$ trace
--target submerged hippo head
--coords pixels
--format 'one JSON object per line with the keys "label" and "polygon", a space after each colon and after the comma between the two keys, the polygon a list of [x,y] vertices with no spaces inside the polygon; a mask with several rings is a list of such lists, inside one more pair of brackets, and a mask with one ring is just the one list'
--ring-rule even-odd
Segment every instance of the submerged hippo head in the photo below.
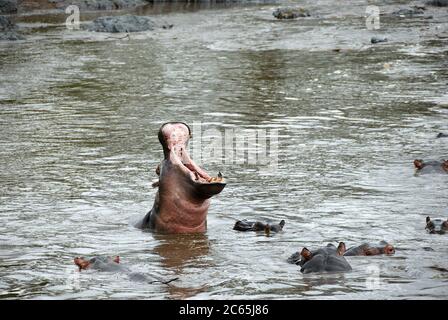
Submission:
{"label": "submerged hippo head", "polygon": [[221,192],[226,184],[221,174],[216,177],[212,177],[195,163],[189,156],[187,149],[187,145],[191,135],[190,128],[183,122],[171,122],[163,124],[159,131],[158,138],[163,148],[164,158],[156,171],[159,176],[158,182],[153,184],[159,188],[155,198],[153,208],[137,226],[141,228],[149,228],[159,232],[172,233],[182,233],[205,232],[207,214],[210,203],[209,198]]}
{"label": "submerged hippo head", "polygon": [[120,260],[119,256],[108,258],[110,257],[94,257],[90,259],[87,259],[83,257],[78,257],[74,258],[74,264],[78,266],[79,270],[79,271],[84,270],[91,268],[101,269],[102,266],[110,265],[111,264],[116,265],[114,264],[119,264]]}
{"label": "submerged hippo head", "polygon": [[441,218],[432,219],[432,221],[429,216],[426,219],[426,226],[425,228],[429,233],[434,234],[445,234],[448,230],[448,220],[445,220]]}
{"label": "submerged hippo head", "polygon": [[415,161],[414,159],[414,166],[416,170],[416,173],[438,172],[444,173],[448,173],[448,160],[436,161],[428,161],[426,162],[420,159],[416,159]]}
{"label": "submerged hippo head", "polygon": [[266,235],[268,235],[272,232],[281,232],[285,224],[285,220],[281,220],[278,224],[266,223],[265,223],[258,221],[249,221],[245,219],[243,220],[238,220],[235,224],[233,228],[233,230],[242,231],[264,231]]}
{"label": "submerged hippo head", "polygon": [[345,253],[344,256],[369,256],[385,254],[388,255],[392,255],[396,252],[394,246],[385,241],[381,241],[377,244],[372,245],[368,243],[364,243],[358,246],[349,248]]}
{"label": "submerged hippo head", "polygon": [[303,273],[324,272],[340,272],[351,271],[351,267],[348,263],[343,256],[345,252],[346,247],[344,242],[340,242],[337,248],[332,244],[328,244],[327,246],[312,252],[306,248],[303,248],[300,254],[301,258],[297,264],[302,267],[300,271]]}

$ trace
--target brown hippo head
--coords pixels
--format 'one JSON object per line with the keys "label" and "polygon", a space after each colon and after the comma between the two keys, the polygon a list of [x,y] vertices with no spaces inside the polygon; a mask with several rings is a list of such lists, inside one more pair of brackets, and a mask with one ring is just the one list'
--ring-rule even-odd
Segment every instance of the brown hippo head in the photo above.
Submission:
{"label": "brown hippo head", "polygon": [[89,269],[96,261],[97,260],[101,260],[106,261],[110,263],[114,263],[119,264],[120,262],[120,256],[116,256],[111,258],[107,257],[96,257],[89,259],[87,259],[83,257],[78,257],[74,258],[74,264],[78,266],[79,270],[79,271]]}
{"label": "brown hippo head", "polygon": [[152,209],[136,227],[147,228],[160,232],[169,233],[185,233],[206,232],[207,213],[210,203],[209,198],[221,192],[226,184],[221,174],[216,177],[211,176],[194,162],[190,157],[187,150],[188,142],[191,136],[191,130],[187,124],[180,122],[170,122],[162,125],[157,136],[163,148],[164,158],[156,171],[159,176],[159,182],[152,185],[159,187]]}
{"label": "brown hippo head", "polygon": [[437,172],[448,173],[448,160],[434,161],[424,161],[420,159],[416,159],[415,161],[414,159],[414,165],[416,172],[416,173]]}

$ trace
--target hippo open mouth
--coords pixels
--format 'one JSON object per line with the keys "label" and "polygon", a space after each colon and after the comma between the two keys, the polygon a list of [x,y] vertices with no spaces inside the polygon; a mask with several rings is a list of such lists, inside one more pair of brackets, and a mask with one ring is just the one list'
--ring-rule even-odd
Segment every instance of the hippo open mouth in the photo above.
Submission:
{"label": "hippo open mouth", "polygon": [[156,169],[159,179],[153,183],[153,187],[158,187],[158,191],[155,197],[153,208],[136,226],[142,228],[147,228],[166,233],[182,233],[205,232],[207,224],[206,219],[211,197],[220,193],[226,185],[221,173],[214,177],[210,176],[206,171],[198,166],[190,157],[187,150],[188,142],[192,135],[189,126],[182,122],[170,122],[162,125],[157,136],[164,150],[164,159]]}
{"label": "hippo open mouth", "polygon": [[163,147],[165,160],[169,161],[173,166],[177,166],[190,180],[198,190],[197,191],[207,198],[219,193],[223,190],[226,184],[220,171],[216,177],[212,177],[203,169],[198,166],[190,157],[187,150],[188,142],[192,135],[189,127],[187,124],[180,122],[170,122],[163,124],[159,131],[158,138]]}

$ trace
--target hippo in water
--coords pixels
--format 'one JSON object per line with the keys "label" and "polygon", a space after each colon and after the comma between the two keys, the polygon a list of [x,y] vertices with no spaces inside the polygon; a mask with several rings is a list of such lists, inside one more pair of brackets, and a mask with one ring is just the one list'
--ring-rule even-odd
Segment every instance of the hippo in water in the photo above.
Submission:
{"label": "hippo in water", "polygon": [[385,254],[387,255],[391,255],[395,253],[395,250],[393,246],[385,241],[380,241],[377,245],[372,245],[368,243],[364,243],[358,246],[349,248],[344,254],[344,256],[368,256]]}
{"label": "hippo in water", "polygon": [[337,248],[332,244],[329,243],[328,245],[315,251],[311,251],[306,248],[303,248],[299,255],[298,252],[292,255],[288,260],[288,262],[297,264],[297,265],[301,266],[301,272],[307,274],[307,273],[322,272],[344,272],[351,271],[352,268],[343,256],[346,249],[344,242],[340,242]]}
{"label": "hippo in water", "polygon": [[119,256],[111,257],[98,256],[88,259],[82,257],[78,257],[74,258],[74,262],[78,267],[80,271],[90,269],[99,271],[110,272],[122,272],[128,274],[129,278],[134,281],[137,281],[153,283],[158,282],[165,284],[167,284],[179,278],[177,278],[166,281],[158,279],[159,280],[153,280],[149,279],[146,275],[137,272],[133,272],[127,267],[120,264],[120,260]]}
{"label": "hippo in water", "polygon": [[444,234],[448,232],[448,220],[445,220],[441,218],[432,219],[432,221],[429,216],[426,219],[426,225],[425,229],[431,234]]}
{"label": "hippo in water", "polygon": [[164,233],[190,233],[205,232],[207,227],[207,214],[211,197],[220,193],[226,185],[221,173],[216,177],[212,177],[197,165],[189,156],[187,149],[188,140],[191,136],[191,130],[187,124],[180,122],[170,122],[162,125],[157,136],[163,148],[164,158],[157,170],[159,177],[158,183],[153,183],[158,189],[152,209],[135,226],[139,228],[152,230]]}
{"label": "hippo in water", "polygon": [[83,270],[92,269],[100,271],[111,271],[109,272],[118,271],[122,271],[126,268],[120,264],[120,260],[119,256],[111,257],[97,256],[90,259],[86,259],[83,257],[76,257],[73,262],[79,267],[79,271]]}
{"label": "hippo in water", "polygon": [[420,159],[415,159],[414,162],[415,172],[416,174],[433,172],[448,173],[448,160],[444,160],[438,161],[434,160],[428,161],[424,161]]}
{"label": "hippo in water", "polygon": [[415,161],[414,159],[414,165],[416,170],[416,174],[434,172],[444,173],[448,173],[448,160],[436,161],[428,161],[426,162],[420,159],[416,159]]}
{"label": "hippo in water", "polygon": [[267,223],[248,221],[245,218],[244,220],[240,220],[236,222],[233,228],[233,230],[242,231],[263,231],[268,235],[272,232],[277,232],[282,231],[283,228],[285,224],[285,220],[281,220],[279,224],[273,224]]}
{"label": "hippo in water", "polygon": [[447,138],[448,136],[448,134],[443,133],[439,133],[436,137],[437,138]]}

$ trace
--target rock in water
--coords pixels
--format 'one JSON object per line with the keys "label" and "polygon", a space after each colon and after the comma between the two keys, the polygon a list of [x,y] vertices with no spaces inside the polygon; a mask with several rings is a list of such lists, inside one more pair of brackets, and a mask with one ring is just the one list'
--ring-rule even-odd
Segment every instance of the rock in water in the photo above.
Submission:
{"label": "rock in water", "polygon": [[300,17],[309,17],[310,15],[309,11],[303,8],[278,8],[273,12],[273,16],[278,19],[294,19]]}
{"label": "rock in water", "polygon": [[420,15],[424,14],[424,9],[421,7],[413,6],[415,7],[409,8],[399,9],[399,10],[392,12],[392,15],[400,17],[412,17],[415,15]]}
{"label": "rock in water", "polygon": [[0,13],[6,14],[17,13],[17,0],[0,0]]}
{"label": "rock in water", "polygon": [[448,0],[432,0],[425,3],[428,5],[441,7],[445,7],[448,6]]}
{"label": "rock in water", "polygon": [[23,36],[19,35],[16,31],[16,25],[8,18],[4,16],[0,16],[0,41],[3,40],[23,40],[24,38]]}
{"label": "rock in water", "polygon": [[14,29],[15,27],[14,23],[8,18],[4,16],[0,16],[0,32],[8,31]]}
{"label": "rock in water", "polygon": [[387,42],[388,40],[387,38],[381,37],[372,37],[371,39],[371,43],[374,44],[383,42]]}
{"label": "rock in water", "polygon": [[105,16],[96,18],[88,27],[88,31],[105,32],[113,33],[126,32],[138,32],[150,30],[155,30],[156,24],[148,17],[143,16],[127,15],[122,16]]}
{"label": "rock in water", "polygon": [[70,5],[77,5],[82,11],[87,10],[109,10],[130,8],[144,5],[149,3],[143,0],[47,0],[51,3],[55,4],[56,8],[63,9]]}

